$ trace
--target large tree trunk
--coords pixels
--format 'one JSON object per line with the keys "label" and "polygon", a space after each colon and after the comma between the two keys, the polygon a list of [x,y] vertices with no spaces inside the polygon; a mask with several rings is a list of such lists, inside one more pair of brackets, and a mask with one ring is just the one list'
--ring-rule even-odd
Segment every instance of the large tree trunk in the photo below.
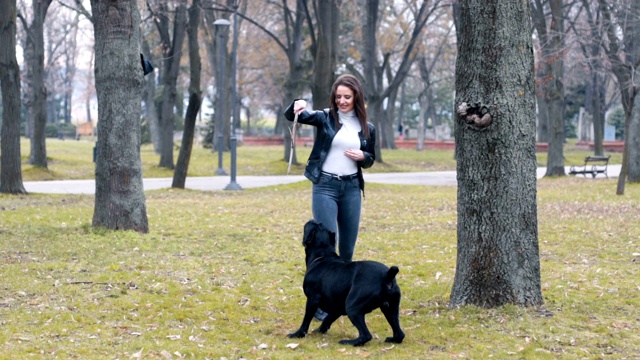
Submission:
{"label": "large tree trunk", "polygon": [[21,108],[20,95],[20,72],[16,57],[16,0],[0,0],[0,48],[4,50],[0,52],[0,80],[2,99],[2,116],[0,138],[0,193],[18,194],[27,193],[22,183],[20,141],[20,113]]}
{"label": "large tree trunk", "polygon": [[29,163],[36,166],[47,168],[46,143],[45,137],[46,117],[46,102],[47,92],[44,82],[44,37],[43,30],[45,18],[50,4],[53,0],[45,0],[41,1],[33,1],[33,20],[27,31],[27,47],[25,51],[25,57],[27,64],[27,72],[28,86],[27,97],[28,121],[31,125],[32,130],[30,143],[31,145]]}
{"label": "large tree trunk", "polygon": [[[163,83],[162,103],[159,115],[161,151],[159,167],[174,169],[173,154],[173,139],[175,116],[174,108],[176,103],[177,94],[176,85],[180,67],[180,61],[182,53],[182,46],[185,35],[186,25],[186,7],[184,3],[185,0],[181,0],[175,11],[173,38],[172,44],[168,49],[165,61],[165,69]],[[166,43],[167,35],[161,35],[163,39],[163,43]]]}
{"label": "large tree trunk", "polygon": [[510,303],[529,306],[542,304],[537,226],[536,189],[536,167],[534,70],[529,3],[497,0],[461,0],[460,5],[461,26],[458,32],[458,58],[456,64],[456,115],[455,128],[458,187],[457,265],[449,306],[475,305],[483,307],[495,307]]}
{"label": "large tree trunk", "polygon": [[198,34],[198,27],[200,20],[200,9],[201,5],[200,0],[193,0],[192,6],[189,9],[188,40],[189,47],[190,69],[189,101],[185,118],[185,122],[181,147],[176,168],[174,172],[172,187],[177,188],[184,188],[187,174],[194,140],[195,126],[197,115],[200,109],[201,101],[200,77],[201,75],[201,61],[199,53]]}
{"label": "large tree trunk", "polygon": [[141,68],[139,51],[140,32],[139,28],[140,16],[136,0],[90,0],[94,22],[95,50],[95,84],[98,101],[98,139],[97,143],[95,208],[93,218],[93,226],[117,230],[133,230],[144,233],[148,232],[148,223],[142,177],[142,166],[140,156],[140,130],[141,100],[143,73]]}

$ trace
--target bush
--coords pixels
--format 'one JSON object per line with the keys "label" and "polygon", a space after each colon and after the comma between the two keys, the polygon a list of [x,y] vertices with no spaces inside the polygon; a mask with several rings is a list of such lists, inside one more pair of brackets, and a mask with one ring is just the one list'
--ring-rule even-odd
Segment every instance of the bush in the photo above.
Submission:
{"label": "bush", "polygon": [[625,116],[623,108],[620,105],[613,110],[608,115],[606,120],[607,124],[612,125],[616,127],[615,136],[616,140],[624,140],[624,130]]}
{"label": "bush", "polygon": [[50,138],[75,138],[76,132],[76,126],[70,123],[63,123],[59,125],[52,123],[48,123],[45,128],[45,137]]}

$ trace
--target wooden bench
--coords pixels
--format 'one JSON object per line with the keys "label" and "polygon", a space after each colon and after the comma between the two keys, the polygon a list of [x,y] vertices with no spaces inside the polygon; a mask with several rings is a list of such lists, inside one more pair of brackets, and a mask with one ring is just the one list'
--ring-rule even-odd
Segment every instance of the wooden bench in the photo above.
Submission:
{"label": "wooden bench", "polygon": [[610,156],[587,156],[585,159],[584,165],[575,165],[570,167],[569,175],[577,175],[581,174],[586,177],[587,174],[591,174],[594,179],[598,174],[604,174],[608,179],[607,169]]}

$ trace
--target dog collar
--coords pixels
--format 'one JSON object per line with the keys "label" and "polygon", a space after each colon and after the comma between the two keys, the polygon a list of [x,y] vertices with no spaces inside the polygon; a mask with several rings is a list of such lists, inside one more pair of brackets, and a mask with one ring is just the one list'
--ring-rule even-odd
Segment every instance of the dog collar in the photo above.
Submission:
{"label": "dog collar", "polygon": [[319,256],[321,257],[318,257],[312,261],[312,262],[307,265],[307,268],[311,267],[312,264],[321,259],[325,257],[323,256]]}

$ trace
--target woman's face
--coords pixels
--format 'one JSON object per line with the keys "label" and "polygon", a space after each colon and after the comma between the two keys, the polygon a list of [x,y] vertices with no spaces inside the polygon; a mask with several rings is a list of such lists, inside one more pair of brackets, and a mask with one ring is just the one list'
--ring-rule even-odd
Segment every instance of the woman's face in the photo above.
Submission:
{"label": "woman's face", "polygon": [[336,89],[335,101],[338,108],[340,110],[343,112],[348,112],[354,110],[354,92],[348,87],[343,85],[339,85]]}

